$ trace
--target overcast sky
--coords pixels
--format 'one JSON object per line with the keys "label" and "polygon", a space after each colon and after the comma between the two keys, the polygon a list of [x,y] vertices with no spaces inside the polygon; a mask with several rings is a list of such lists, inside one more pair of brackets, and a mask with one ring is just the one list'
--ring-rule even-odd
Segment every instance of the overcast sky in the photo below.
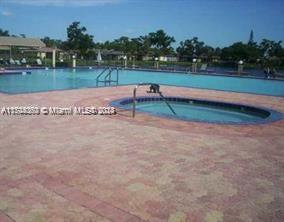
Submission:
{"label": "overcast sky", "polygon": [[121,36],[137,37],[159,29],[163,29],[170,35],[176,37],[177,45],[181,40],[189,39],[195,36],[206,43],[215,47],[219,46],[223,47],[238,41],[248,42],[250,30],[253,29],[256,42],[266,38],[277,41],[284,40],[284,0],[0,0],[0,28],[7,30],[12,34],[25,34],[29,37],[41,37],[47,36],[54,38],[66,40],[66,28],[74,21],[80,21],[87,29],[89,34],[94,35],[95,42],[108,40],[112,40]]}

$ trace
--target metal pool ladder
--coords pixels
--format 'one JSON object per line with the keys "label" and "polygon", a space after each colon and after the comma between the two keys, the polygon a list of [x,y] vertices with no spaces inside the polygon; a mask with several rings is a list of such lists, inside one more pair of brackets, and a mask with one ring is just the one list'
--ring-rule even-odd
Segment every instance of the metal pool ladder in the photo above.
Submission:
{"label": "metal pool ladder", "polygon": [[[140,83],[136,85],[133,91],[133,102],[132,111],[132,115],[133,119],[135,117],[136,109],[136,102],[137,104],[136,96],[136,92],[139,86],[150,85],[150,86],[152,85],[156,85],[160,86],[158,84],[154,83]],[[155,92],[159,94],[162,99],[166,104],[174,115],[177,115],[173,108],[172,107],[168,102],[164,96],[163,97],[162,92],[158,91],[159,92]]]}
{"label": "metal pool ladder", "polygon": [[[96,85],[98,88],[99,84],[100,83],[104,83],[104,86],[107,86],[108,83],[108,86],[111,86],[111,83],[116,83],[116,85],[118,85],[119,77],[119,68],[114,68],[108,67],[104,69],[96,78]],[[116,72],[116,78],[114,79],[112,79],[113,73],[115,70]]]}

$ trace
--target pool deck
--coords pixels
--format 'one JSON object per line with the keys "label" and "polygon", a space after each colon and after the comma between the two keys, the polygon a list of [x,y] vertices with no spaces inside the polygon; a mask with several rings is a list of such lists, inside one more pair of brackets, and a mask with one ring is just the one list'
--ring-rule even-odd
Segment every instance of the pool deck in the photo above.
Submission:
{"label": "pool deck", "polygon": [[[84,222],[105,221],[134,222],[138,221],[201,222],[247,222],[264,221],[282,222],[284,218],[284,120],[262,125],[223,125],[193,122],[161,118],[138,112],[135,119],[131,118],[131,112],[118,110],[118,114],[111,116],[55,116],[49,115],[27,116],[0,116],[0,222],[40,222],[44,221],[55,222]],[[133,86],[92,89],[84,89],[13,95],[0,94],[0,106],[6,106],[104,106],[113,100],[132,95]],[[278,97],[176,87],[160,86],[165,96],[181,96],[232,102],[265,107],[284,112],[284,97]],[[138,95],[144,95],[145,87],[138,90]]]}

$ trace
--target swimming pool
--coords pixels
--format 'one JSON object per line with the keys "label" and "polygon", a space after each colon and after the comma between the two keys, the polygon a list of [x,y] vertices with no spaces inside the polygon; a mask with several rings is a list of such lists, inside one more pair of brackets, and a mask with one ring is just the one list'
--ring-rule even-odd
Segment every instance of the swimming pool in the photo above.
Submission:
{"label": "swimming pool", "polygon": [[[207,75],[200,75],[180,73],[159,72],[128,70],[121,70],[119,73],[119,85],[135,84],[142,82],[149,82],[161,84],[178,86],[198,88],[219,90],[250,93],[277,96],[284,96],[284,81],[258,79]],[[5,93],[12,94],[27,93],[48,91],[57,90],[75,89],[80,88],[96,87],[96,77],[101,73],[102,69],[78,69],[74,70],[70,69],[51,69],[49,70],[32,70],[31,74],[21,75],[15,75],[11,74],[5,75],[0,75],[0,91]]]}
{"label": "swimming pool", "polygon": [[[176,97],[138,97],[136,100],[136,110],[158,116],[169,118],[202,122],[225,124],[256,124],[272,122],[283,118],[283,114],[274,110],[240,104],[197,99]],[[111,102],[111,105],[122,109],[133,110],[133,98],[124,98]]]}

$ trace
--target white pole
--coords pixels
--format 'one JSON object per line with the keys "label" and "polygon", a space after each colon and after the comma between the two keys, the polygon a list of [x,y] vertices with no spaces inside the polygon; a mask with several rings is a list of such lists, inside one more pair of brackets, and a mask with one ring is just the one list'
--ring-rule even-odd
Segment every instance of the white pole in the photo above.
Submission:
{"label": "white pole", "polygon": [[71,57],[73,58],[73,62],[72,67],[75,68],[76,68],[76,56],[74,55]]}
{"label": "white pole", "polygon": [[124,56],[124,65],[126,69],[127,67],[127,56]]}
{"label": "white pole", "polygon": [[159,67],[159,58],[157,57],[155,57],[155,68],[158,69]]}
{"label": "white pole", "polygon": [[238,74],[241,75],[243,71],[243,62],[241,59],[238,63]]}
{"label": "white pole", "polygon": [[10,60],[12,57],[12,46],[10,46],[9,54]]}
{"label": "white pole", "polygon": [[52,67],[55,68],[56,66],[56,51],[57,50],[53,49],[52,54]]}
{"label": "white pole", "polygon": [[197,71],[197,59],[193,58],[192,63],[192,73],[196,73]]}

